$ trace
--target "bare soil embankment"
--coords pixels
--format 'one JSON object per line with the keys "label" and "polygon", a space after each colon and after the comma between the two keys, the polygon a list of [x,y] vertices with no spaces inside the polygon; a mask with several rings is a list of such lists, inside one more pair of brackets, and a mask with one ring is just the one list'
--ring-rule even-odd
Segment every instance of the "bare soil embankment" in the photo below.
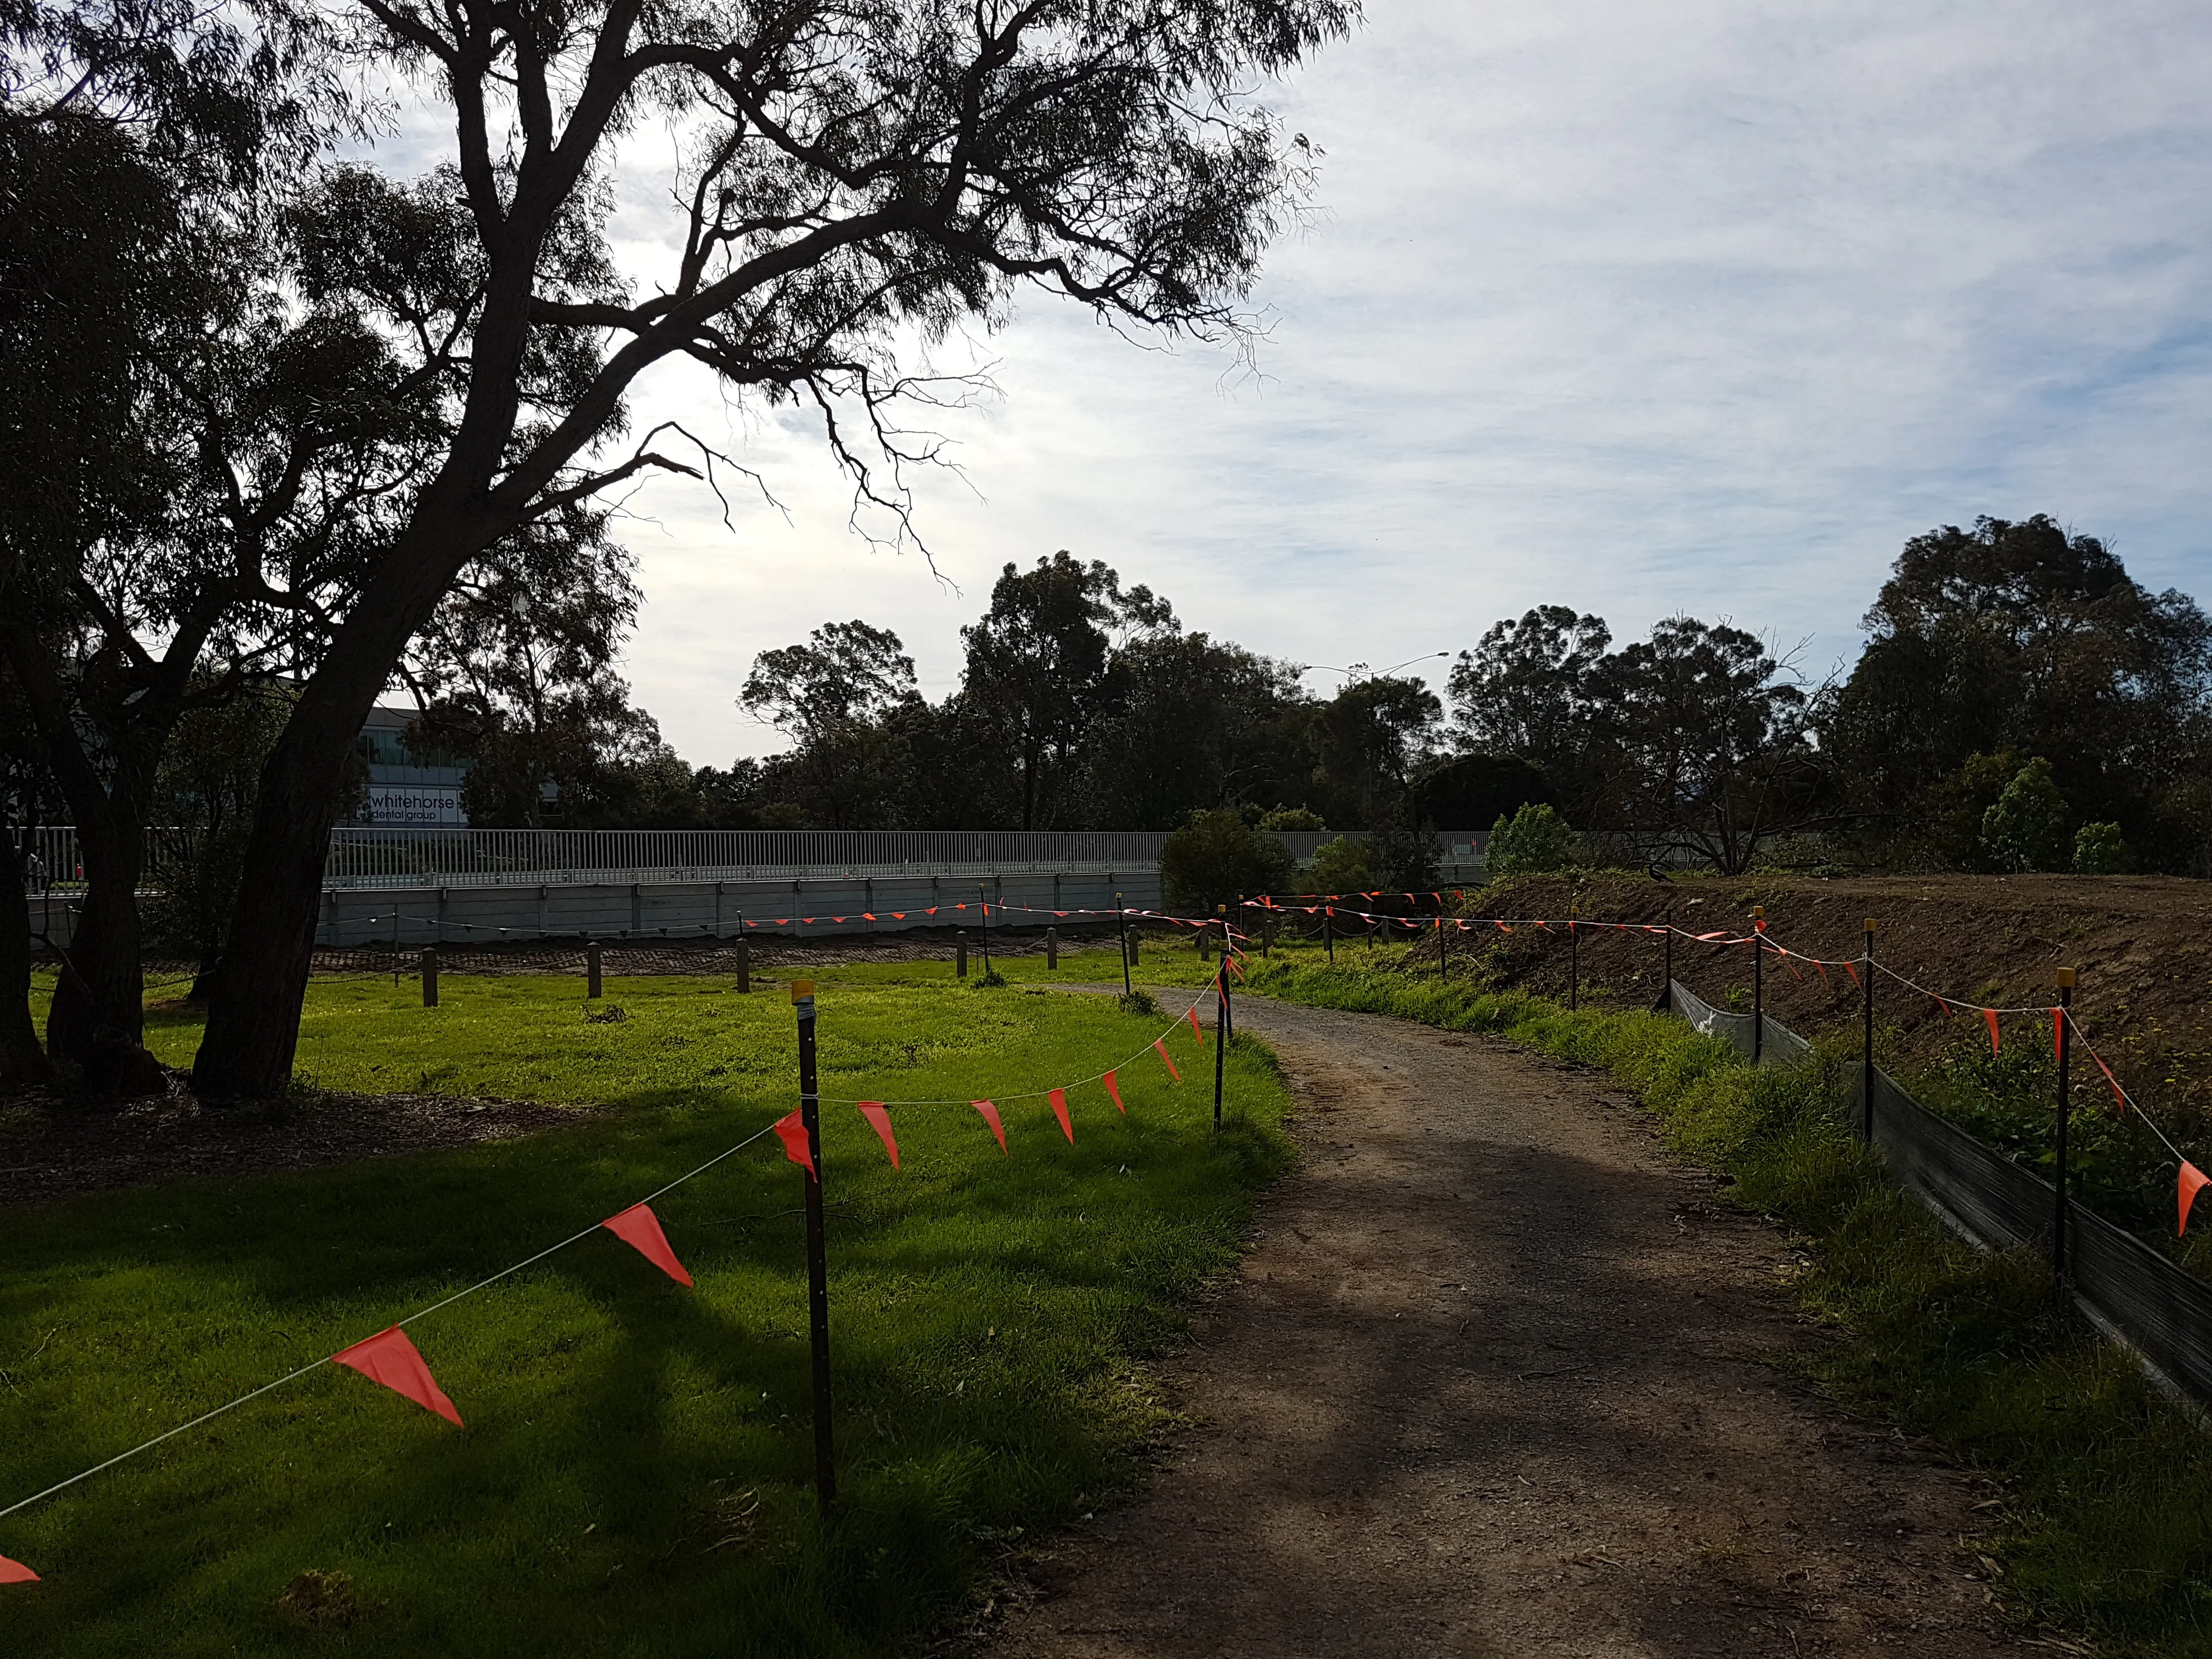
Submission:
{"label": "bare soil embankment", "polygon": [[[2075,1006],[2081,1024],[2130,1087],[2166,1110],[2202,1115],[2212,1103],[2212,884],[2173,878],[1983,877],[1959,875],[1823,879],[1802,877],[1686,878],[1662,884],[1641,875],[1528,878],[1467,896],[1476,913],[1565,917],[1571,902],[1577,915],[1602,921],[1673,921],[1692,931],[1741,930],[1753,904],[1764,905],[1771,937],[1792,951],[1835,960],[1859,955],[1865,917],[1878,921],[1877,955],[1890,969],[1945,994],[1992,1006],[2048,1005],[2059,965],[2081,969]],[[1608,1006],[1651,1002],[1662,979],[1662,945],[1656,937],[1594,927],[1579,934],[1583,994]],[[1811,1036],[1859,1020],[1859,990],[1848,974],[1769,959],[1765,1004],[1775,1018]],[[1877,1018],[1895,1035],[1899,1058],[1932,1061],[1966,1036],[1981,1037],[1980,1024],[1885,979],[1877,985]],[[1568,942],[1555,930],[1467,935],[1467,945],[1510,984],[1564,999],[1568,980]],[[1717,1006],[1748,994],[1749,951],[1676,941],[1674,976]]]}

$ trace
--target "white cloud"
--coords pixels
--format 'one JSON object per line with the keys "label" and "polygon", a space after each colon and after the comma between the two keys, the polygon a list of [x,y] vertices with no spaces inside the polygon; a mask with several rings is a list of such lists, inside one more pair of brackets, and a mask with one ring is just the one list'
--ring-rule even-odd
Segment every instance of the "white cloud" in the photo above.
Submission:
{"label": "white cloud", "polygon": [[[2124,3],[1639,4],[1596,0],[1509,8],[1377,1],[1368,28],[1275,94],[1287,121],[1326,149],[1322,219],[1277,249],[1257,297],[1273,319],[1256,384],[1206,348],[1145,353],[1042,297],[986,346],[1005,400],[949,422],[968,480],[925,479],[921,520],[955,593],[920,558],[872,552],[845,530],[847,494],[803,422],[768,419],[735,434],[793,514],[746,506],[732,536],[698,490],[656,484],[635,503],[659,521],[632,527],[649,601],[629,668],[641,699],[694,761],[775,746],[730,707],[751,653],[853,615],[898,630],[938,691],[957,675],[957,627],[980,611],[998,566],[1066,547],[1167,592],[1187,623],[1301,660],[1381,662],[1470,643],[1493,618],[1552,601],[1601,611],[1626,635],[1678,608],[1814,641],[1816,666],[1855,650],[1857,620],[1904,538],[1939,523],[2043,511],[2112,539],[2142,580],[2203,589],[2212,473],[2203,459],[2212,380],[2212,13],[2185,0]],[[722,421],[710,386],[672,371],[640,398],[640,416]],[[623,180],[628,257],[649,269],[653,180],[635,169]]]}

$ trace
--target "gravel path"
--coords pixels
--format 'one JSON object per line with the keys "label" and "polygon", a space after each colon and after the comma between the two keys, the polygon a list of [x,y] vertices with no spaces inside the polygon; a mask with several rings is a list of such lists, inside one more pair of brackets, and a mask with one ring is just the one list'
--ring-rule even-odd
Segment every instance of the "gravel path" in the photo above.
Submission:
{"label": "gravel path", "polygon": [[2014,1649],[1971,1544],[1985,1487],[1922,1445],[1807,1395],[1778,1361],[1814,1340],[1777,1284],[1799,1261],[1776,1228],[1713,1204],[1714,1178],[1670,1164],[1640,1108],[1595,1074],[1556,1066],[1503,1044],[1372,1017],[1299,1009],[1252,999],[1239,1005],[1240,1024],[1278,1047],[1298,1097],[1303,1165],[1264,1205],[1260,1241],[1164,1379],[1198,1426],[1176,1440],[1148,1487],[1025,1564],[1025,1587],[955,1650],[981,1655],[1106,1659],[1181,1656],[1808,1656],[1889,1650],[1952,1658]]}

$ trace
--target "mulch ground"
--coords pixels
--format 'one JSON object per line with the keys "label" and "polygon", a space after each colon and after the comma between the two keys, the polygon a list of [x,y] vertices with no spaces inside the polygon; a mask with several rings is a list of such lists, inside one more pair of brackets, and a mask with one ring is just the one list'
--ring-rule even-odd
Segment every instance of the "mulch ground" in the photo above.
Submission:
{"label": "mulch ground", "polygon": [[407,1095],[319,1094],[295,1101],[240,1107],[206,1105],[179,1087],[167,1097],[92,1106],[40,1095],[15,1097],[0,1106],[0,1208],[21,1207],[170,1179],[297,1170],[395,1154],[454,1147],[529,1133],[580,1121],[581,1110],[512,1101]]}

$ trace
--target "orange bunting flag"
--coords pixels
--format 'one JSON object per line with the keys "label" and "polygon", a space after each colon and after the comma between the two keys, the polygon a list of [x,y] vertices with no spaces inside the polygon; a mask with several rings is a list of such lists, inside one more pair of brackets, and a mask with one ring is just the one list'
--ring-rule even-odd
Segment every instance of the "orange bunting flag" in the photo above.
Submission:
{"label": "orange bunting flag", "polygon": [[893,1169],[899,1167],[899,1156],[888,1112],[884,1104],[878,1102],[862,1102],[858,1103],[858,1109],[875,1130],[884,1146]]}
{"label": "orange bunting flag", "polygon": [[2000,1041],[1998,1015],[1994,1009],[1985,1008],[1982,1011],[1990,1039],[1993,1056],[2000,1052]]}
{"label": "orange bunting flag", "polygon": [[2062,1008],[2054,1007],[2051,1010],[2053,1018],[2053,1048],[2054,1063],[2060,1057],[2061,1024],[2064,1017]]}
{"label": "orange bunting flag", "polygon": [[3,1557],[0,1557],[0,1584],[19,1583],[40,1582],[38,1575],[21,1564]]}
{"label": "orange bunting flag", "polygon": [[774,1124],[775,1132],[782,1143],[788,1160],[800,1166],[812,1177],[817,1176],[801,1111],[795,1110]]}
{"label": "orange bunting flag", "polygon": [[1695,938],[1701,942],[1708,942],[1726,938],[1726,929],[1698,934]]}
{"label": "orange bunting flag", "polygon": [[1930,994],[1938,1009],[1939,1017],[1948,1016],[1953,1010],[1952,1005],[1940,995]]}
{"label": "orange bunting flag", "polygon": [[2208,1184],[2212,1184],[2212,1177],[2208,1177],[2191,1163],[2185,1160],[2181,1164],[2178,1182],[2179,1236],[2185,1233],[2186,1225],[2195,1198],[2199,1190]]}
{"label": "orange bunting flag", "polygon": [[1245,979],[1246,972],[1242,964],[1242,961],[1232,957],[1230,960],[1229,965],[1236,973],[1240,981]]}
{"label": "orange bunting flag", "polygon": [[878,917],[872,913],[861,913],[862,919],[873,922],[878,921]]}
{"label": "orange bunting flag", "polygon": [[1109,1070],[1103,1073],[1102,1081],[1106,1091],[1121,1114],[1126,1115],[1126,1106],[1119,1091],[1115,1070]]}
{"label": "orange bunting flag", "polygon": [[695,1281],[672,1251],[655,1214],[646,1203],[640,1203],[603,1222],[602,1226],[628,1243],[678,1283],[691,1288]]}
{"label": "orange bunting flag", "polygon": [[1196,1004],[1193,1003],[1187,1011],[1187,1016],[1191,1027],[1200,1046],[1204,1046],[1206,1040],[1204,1032],[1200,1024],[1196,1011]]}
{"label": "orange bunting flag", "polygon": [[1152,1045],[1158,1054],[1169,1071],[1172,1079],[1180,1082],[1180,1073],[1164,1046],[1163,1040],[1155,1039]]}
{"label": "orange bunting flag", "polygon": [[983,1118],[1001,1146],[1002,1154],[1007,1151],[1005,1132],[999,1113],[994,1103],[988,1100],[978,1100],[970,1103],[972,1106]]}
{"label": "orange bunting flag", "polygon": [[1049,1091],[1049,1103],[1068,1142],[1072,1146],[1074,1143],[1072,1124],[1064,1089],[1055,1089]]}
{"label": "orange bunting flag", "polygon": [[1510,934],[1514,930],[1510,926],[1503,921],[1498,921],[1494,923],[1499,930]]}
{"label": "orange bunting flag", "polygon": [[1850,975],[1855,986],[1860,986],[1862,982],[1855,964],[1847,959],[1841,964]]}
{"label": "orange bunting flag", "polygon": [[2114,1097],[2117,1107],[2124,1115],[2127,1109],[2127,1101],[2124,1094],[2110,1068],[2092,1048],[2089,1052],[2093,1060],[2105,1076]]}
{"label": "orange bunting flag", "polygon": [[1830,981],[1826,963],[1821,959],[1809,957],[1825,983]]}
{"label": "orange bunting flag", "polygon": [[436,1384],[418,1352],[398,1325],[331,1356],[331,1363],[345,1366],[403,1395],[459,1426],[464,1426],[454,1406]]}

